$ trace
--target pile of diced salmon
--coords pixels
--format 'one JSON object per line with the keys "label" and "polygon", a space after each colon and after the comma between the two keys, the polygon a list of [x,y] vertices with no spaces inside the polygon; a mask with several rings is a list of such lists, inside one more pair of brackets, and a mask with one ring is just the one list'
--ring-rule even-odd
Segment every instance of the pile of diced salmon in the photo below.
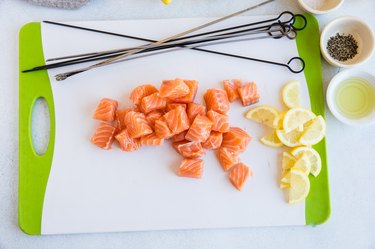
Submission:
{"label": "pile of diced salmon", "polygon": [[230,102],[240,99],[244,106],[259,102],[259,95],[256,84],[252,82],[244,85],[239,80],[223,81],[224,89],[211,88],[206,91],[204,95],[205,105],[194,102],[198,87],[198,81],[192,80],[173,79],[163,81],[159,90],[150,84],[140,85],[131,91],[130,98],[134,105],[132,108],[118,109],[118,101],[106,98],[101,100],[94,114],[94,119],[102,121],[92,137],[92,143],[103,149],[110,149],[113,142],[116,140],[122,150],[128,152],[137,150],[142,146],[161,146],[166,139],[170,139],[174,148],[183,158],[177,172],[178,176],[201,178],[203,174],[203,161],[201,157],[205,155],[205,150],[209,149],[216,150],[217,157],[224,170],[229,173],[228,177],[233,186],[241,190],[248,176],[252,174],[252,170],[239,160],[239,154],[244,152],[251,138],[245,131],[240,128],[230,126],[227,114],[230,108]]}

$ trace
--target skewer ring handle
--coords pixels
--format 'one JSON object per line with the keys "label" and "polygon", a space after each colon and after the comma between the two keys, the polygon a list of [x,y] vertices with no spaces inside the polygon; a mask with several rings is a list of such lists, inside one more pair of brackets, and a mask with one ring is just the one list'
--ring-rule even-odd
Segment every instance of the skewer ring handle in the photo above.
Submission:
{"label": "skewer ring handle", "polygon": [[292,57],[285,66],[292,72],[295,73],[299,73],[303,71],[305,67],[305,61],[300,57]]}

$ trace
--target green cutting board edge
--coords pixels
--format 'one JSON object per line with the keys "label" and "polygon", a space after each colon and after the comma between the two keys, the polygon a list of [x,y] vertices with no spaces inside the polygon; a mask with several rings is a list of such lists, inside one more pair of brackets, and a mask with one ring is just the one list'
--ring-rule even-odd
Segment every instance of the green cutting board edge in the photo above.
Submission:
{"label": "green cutting board edge", "polygon": [[[42,212],[45,193],[53,157],[55,134],[55,116],[52,92],[47,71],[39,71],[28,73],[22,73],[21,71],[32,67],[37,64],[40,65],[45,63],[42,46],[41,35],[41,27],[40,23],[29,23],[22,27],[19,34],[19,133],[19,186],[18,219],[20,228],[27,234],[36,235],[41,235],[41,230]],[[32,144],[31,128],[33,106],[38,98],[44,98],[49,108],[50,116],[50,138],[48,147],[44,155],[38,155],[35,151]]]}
{"label": "green cutting board edge", "polygon": [[[18,215],[19,225],[22,231],[31,235],[40,235],[44,197],[47,185],[53,154],[55,134],[55,116],[52,92],[47,71],[40,71],[29,73],[24,73],[20,71],[45,63],[42,46],[41,31],[41,23],[29,23],[21,28],[19,36],[19,204]],[[297,44],[299,55],[306,61],[306,67],[304,72],[309,91],[312,111],[324,116],[324,104],[321,60],[319,46],[319,26],[317,21],[312,15],[304,14],[308,23],[307,27],[298,33]],[[313,147],[320,153],[322,161],[322,169],[318,178],[310,176],[311,189],[307,199],[305,212],[307,225],[316,225],[324,223],[329,217],[330,213],[329,187],[325,139]],[[31,117],[34,104],[38,98],[45,98],[50,111],[50,140],[45,155],[38,155],[33,148],[31,134]]]}

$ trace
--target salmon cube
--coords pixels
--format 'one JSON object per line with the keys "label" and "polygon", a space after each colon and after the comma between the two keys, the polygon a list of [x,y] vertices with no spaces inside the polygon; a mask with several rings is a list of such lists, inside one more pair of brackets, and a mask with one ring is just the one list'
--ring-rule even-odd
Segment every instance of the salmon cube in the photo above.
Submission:
{"label": "salmon cube", "polygon": [[167,104],[166,99],[159,96],[159,93],[155,92],[155,93],[149,95],[142,98],[140,106],[140,108],[142,111],[142,112],[146,114],[152,111],[159,110],[163,110],[166,106]]}
{"label": "salmon cube", "polygon": [[259,101],[260,97],[256,84],[253,82],[251,82],[237,89],[240,98],[243,106],[247,106],[251,104],[257,103]]}
{"label": "salmon cube", "polygon": [[213,131],[211,131],[210,135],[206,141],[202,143],[202,147],[206,149],[216,149],[220,148],[222,142],[223,136],[221,132]]}
{"label": "salmon cube", "polygon": [[240,190],[242,189],[250,173],[250,175],[252,175],[252,171],[246,165],[242,163],[238,163],[240,164],[235,165],[229,174],[228,177],[233,186],[237,189]]}
{"label": "salmon cube", "polygon": [[166,106],[166,112],[170,111],[174,109],[179,106],[183,107],[186,111],[186,104],[182,103],[168,102]]}
{"label": "salmon cube", "polygon": [[125,119],[125,124],[130,137],[134,138],[138,138],[145,135],[150,134],[153,132],[153,131],[147,120],[145,115],[144,114],[140,112],[131,111],[126,114]]}
{"label": "salmon cube", "polygon": [[190,123],[194,123],[193,122],[195,118],[198,114],[202,115],[206,115],[206,107],[204,105],[195,103],[189,103],[187,107],[187,114],[190,121]]}
{"label": "salmon cube", "polygon": [[116,126],[120,131],[126,128],[125,121],[125,117],[127,113],[132,109],[128,108],[127,109],[117,110],[116,112],[116,116],[115,120],[116,122]]}
{"label": "salmon cube", "polygon": [[186,85],[187,85],[189,89],[189,93],[186,95],[182,97],[174,99],[175,102],[182,103],[189,103],[193,102],[197,93],[198,88],[198,84],[196,80],[183,80]]}
{"label": "salmon cube", "polygon": [[102,122],[101,122],[95,132],[91,139],[91,142],[97,146],[103,149],[107,149],[106,150],[110,149],[113,142],[115,133],[117,129],[113,126],[109,124]]}
{"label": "salmon cube", "polygon": [[114,121],[116,116],[116,111],[118,106],[118,102],[116,100],[108,99],[110,98],[105,98],[101,100],[98,105],[93,116],[93,118],[98,120],[105,121]]}
{"label": "salmon cube", "polygon": [[172,131],[173,135],[180,133],[188,129],[189,129],[189,120],[186,113],[185,109],[181,106],[177,106],[176,108],[168,112],[163,116],[165,119],[167,123],[170,130]]}
{"label": "salmon cube", "polygon": [[155,121],[155,123],[154,127],[156,136],[157,136],[160,138],[167,139],[173,136],[173,134],[168,125],[164,117],[163,117],[158,120]]}
{"label": "salmon cube", "polygon": [[173,136],[173,142],[177,142],[185,140],[185,136],[186,136],[187,131],[187,130],[180,133]]}
{"label": "salmon cube", "polygon": [[120,148],[124,151],[131,152],[136,150],[139,149],[140,145],[139,143],[139,139],[130,137],[127,129],[125,129],[120,132],[120,133],[116,135],[116,139],[119,143],[120,144]]}
{"label": "salmon cube", "polygon": [[202,142],[206,141],[210,134],[213,124],[211,120],[206,116],[202,115],[197,115],[189,129],[185,137],[185,139],[191,141]]}
{"label": "salmon cube", "polygon": [[179,166],[177,174],[180,176],[184,177],[201,178],[203,174],[203,160],[199,159],[191,159],[185,158]]}
{"label": "salmon cube", "polygon": [[229,122],[228,116],[224,114],[221,114],[212,110],[211,110],[207,112],[207,116],[213,123],[213,125],[212,130],[215,131],[221,132],[223,133],[228,132],[230,127]]}
{"label": "salmon cube", "polygon": [[188,94],[190,90],[187,84],[181,79],[176,78],[178,79],[172,80],[163,80],[162,84],[160,88],[160,96],[164,98],[166,98],[170,100],[174,100],[182,97],[187,95]]}
{"label": "salmon cube", "polygon": [[208,89],[204,95],[204,99],[208,110],[213,110],[222,114],[225,114],[229,109],[229,102],[226,91],[225,91],[221,89]]}
{"label": "salmon cube", "polygon": [[230,127],[230,128],[229,132],[223,134],[223,137],[222,146],[227,148],[233,151],[239,152],[243,152],[246,148],[246,147],[251,140],[251,137],[245,131],[240,128],[236,127]]}
{"label": "salmon cube", "polygon": [[188,158],[197,158],[201,157],[205,155],[205,152],[200,142],[192,142],[184,140],[184,141],[177,142],[173,143],[173,146],[183,157]]}
{"label": "salmon cube", "polygon": [[149,84],[145,84],[137,87],[131,91],[129,99],[136,105],[140,105],[143,98],[156,92],[158,92],[158,91],[154,86]]}
{"label": "salmon cube", "polygon": [[219,161],[224,171],[227,171],[240,162],[240,160],[236,151],[233,151],[225,147],[222,147],[218,149],[216,154]]}
{"label": "salmon cube", "polygon": [[141,137],[140,139],[140,143],[141,145],[150,146],[159,146],[163,144],[164,140],[164,139],[159,137],[154,133],[152,133]]}
{"label": "salmon cube", "polygon": [[154,110],[156,111],[152,111],[146,115],[146,118],[150,126],[154,129],[155,123],[155,121],[161,118],[164,114],[164,112],[159,110]]}
{"label": "salmon cube", "polygon": [[240,80],[232,80],[233,84],[232,84],[227,80],[226,80],[222,83],[224,83],[224,90],[226,91],[228,98],[229,101],[232,102],[236,100],[237,99],[239,99],[239,95],[237,89],[243,86]]}

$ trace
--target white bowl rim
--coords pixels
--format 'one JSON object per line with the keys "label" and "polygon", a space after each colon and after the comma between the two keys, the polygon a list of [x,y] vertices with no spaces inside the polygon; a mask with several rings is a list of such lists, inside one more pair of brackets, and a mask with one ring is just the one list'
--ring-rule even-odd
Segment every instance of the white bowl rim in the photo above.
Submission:
{"label": "white bowl rim", "polygon": [[[374,53],[375,47],[375,35],[370,25],[361,19],[357,17],[353,16],[342,16],[332,20],[328,23],[326,24],[321,33],[320,38],[320,49],[323,56],[326,60],[326,61],[332,65],[345,68],[350,68],[364,63],[371,58],[372,54]],[[327,52],[325,46],[325,44],[323,44],[323,37],[325,37],[327,30],[337,22],[343,21],[347,21],[348,20],[355,21],[361,24],[366,27],[369,32],[369,34],[372,38],[372,48],[371,50],[363,60],[359,62],[351,64],[343,64],[333,59]]]}
{"label": "white bowl rim", "polygon": [[333,94],[338,85],[341,81],[338,81],[338,78],[342,77],[344,78],[348,78],[354,75],[365,75],[374,80],[369,81],[369,83],[373,85],[375,89],[375,75],[372,74],[367,71],[358,69],[347,69],[345,70],[340,72],[333,77],[330,82],[327,89],[326,94],[326,99],[328,107],[333,115],[334,116],[340,121],[348,125],[355,126],[367,126],[375,123],[375,116],[371,119],[365,121],[362,119],[352,119],[348,118],[343,115],[336,109],[335,104],[333,98]]}
{"label": "white bowl rim", "polygon": [[307,11],[314,14],[324,14],[335,10],[341,6],[343,4],[344,0],[339,0],[337,4],[331,8],[326,10],[321,10],[312,8],[308,5],[306,4],[304,0],[298,0],[298,1],[302,8],[303,8]]}

